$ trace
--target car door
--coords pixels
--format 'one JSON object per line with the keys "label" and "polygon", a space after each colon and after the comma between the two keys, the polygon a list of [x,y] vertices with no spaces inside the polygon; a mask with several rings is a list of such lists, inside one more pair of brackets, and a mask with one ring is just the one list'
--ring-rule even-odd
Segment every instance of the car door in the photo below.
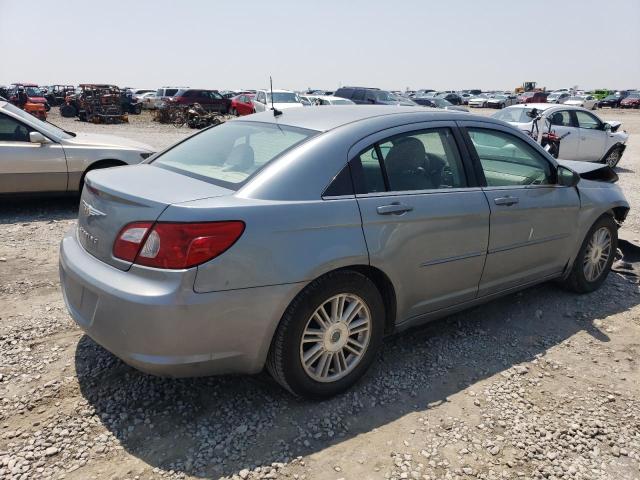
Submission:
{"label": "car door", "polygon": [[563,137],[560,142],[560,148],[558,158],[569,160],[579,160],[580,131],[577,127],[577,123],[575,118],[572,114],[570,110],[555,110],[543,115],[544,120],[541,124],[541,128],[547,131],[549,123],[551,124],[551,131],[556,133],[558,136]]}
{"label": "car door", "polygon": [[465,121],[460,123],[465,128],[469,146],[483,179],[483,190],[491,210],[490,235],[486,261],[479,289],[479,296],[484,296],[548,278],[561,273],[566,266],[575,244],[575,235],[580,202],[576,188],[557,185],[557,168],[547,155],[518,134],[505,127]]}
{"label": "car door", "polygon": [[67,167],[65,153],[61,145],[51,142],[42,144],[30,142],[29,135],[34,129],[6,114],[0,112],[0,193],[43,192],[58,192],[67,190]]}
{"label": "car door", "polygon": [[489,206],[481,189],[474,186],[475,178],[466,163],[464,150],[460,150],[461,139],[452,122],[426,122],[379,132],[359,142],[351,149],[353,173],[371,265],[385,272],[393,283],[398,301],[397,318],[402,321],[467,301],[475,299],[485,259],[489,232]]}
{"label": "car door", "polygon": [[604,124],[594,115],[589,112],[580,110],[573,111],[578,129],[579,143],[577,160],[590,161],[600,161],[603,157],[605,153],[605,149],[608,132],[604,131]]}

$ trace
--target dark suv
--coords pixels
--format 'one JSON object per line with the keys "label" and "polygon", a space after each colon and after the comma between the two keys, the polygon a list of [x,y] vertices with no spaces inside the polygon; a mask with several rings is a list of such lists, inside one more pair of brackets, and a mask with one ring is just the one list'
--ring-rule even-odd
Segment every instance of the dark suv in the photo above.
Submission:
{"label": "dark suv", "polygon": [[195,103],[198,103],[203,106],[206,110],[219,112],[225,114],[229,112],[231,100],[222,96],[217,90],[191,89],[180,89],[171,100],[170,102],[185,105],[191,105]]}
{"label": "dark suv", "polygon": [[394,98],[389,92],[375,88],[357,87],[343,87],[335,91],[333,95],[337,97],[345,98],[351,100],[357,104],[397,105],[410,106],[414,106],[415,104],[409,100],[404,101],[401,99]]}

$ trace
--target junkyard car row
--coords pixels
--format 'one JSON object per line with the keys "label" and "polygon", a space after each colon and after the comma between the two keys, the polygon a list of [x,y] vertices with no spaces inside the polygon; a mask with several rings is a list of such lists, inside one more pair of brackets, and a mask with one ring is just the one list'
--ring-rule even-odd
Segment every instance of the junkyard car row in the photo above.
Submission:
{"label": "junkyard car row", "polygon": [[[618,121],[605,122],[589,110],[599,105],[590,94],[569,91],[550,94],[524,86],[521,92],[423,92],[412,95],[360,87],[344,87],[335,91],[248,90],[237,94],[188,88],[136,89],[137,104],[158,107],[204,99],[212,110],[241,117],[209,128],[155,155],[154,148],[115,137],[78,135],[39,120],[6,101],[0,102],[0,193],[82,192],[77,226],[63,238],[60,249],[60,272],[66,306],[78,325],[96,341],[134,367],[159,375],[180,376],[259,372],[265,367],[284,388],[301,397],[328,398],[352,386],[366,371],[385,336],[549,279],[559,279],[570,289],[583,293],[597,289],[605,280],[616,252],[617,232],[630,209],[612,169],[620,162],[628,137]],[[463,112],[464,105],[498,108],[492,120]],[[542,148],[553,137],[556,149]],[[73,104],[68,96],[60,110]],[[521,103],[538,98],[546,103]]]}

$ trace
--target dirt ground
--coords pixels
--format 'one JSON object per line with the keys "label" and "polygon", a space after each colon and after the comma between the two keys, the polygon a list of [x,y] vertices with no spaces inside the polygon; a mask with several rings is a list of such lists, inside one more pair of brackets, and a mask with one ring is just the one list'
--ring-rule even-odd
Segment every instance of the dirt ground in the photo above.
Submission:
{"label": "dirt ground", "polygon": [[[190,478],[397,479],[640,479],[640,291],[637,277],[614,272],[598,292],[580,297],[547,283],[495,301],[387,340],[370,373],[352,390],[332,400],[316,403],[294,400],[266,375],[173,380],[151,377],[130,368],[82,334],[66,312],[59,288],[57,248],[62,234],[74,226],[77,208],[77,199],[3,199],[0,205],[0,479],[120,479]],[[633,209],[619,235],[640,245],[640,111],[600,110],[600,117],[621,120],[632,138],[616,172]],[[147,114],[131,118],[131,124],[114,126],[90,125],[54,116],[49,119],[67,129],[118,134],[162,148],[192,133],[187,129],[153,124]]]}

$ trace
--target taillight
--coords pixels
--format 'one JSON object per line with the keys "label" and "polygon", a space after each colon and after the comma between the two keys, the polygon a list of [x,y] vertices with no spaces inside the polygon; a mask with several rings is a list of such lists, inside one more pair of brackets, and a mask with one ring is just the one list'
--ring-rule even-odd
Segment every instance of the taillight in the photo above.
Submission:
{"label": "taillight", "polygon": [[135,222],[127,225],[121,230],[116,238],[113,249],[113,255],[118,258],[131,262],[135,260],[139,250],[146,238],[149,230],[153,224],[153,222]]}
{"label": "taillight", "polygon": [[[231,247],[243,233],[245,224],[240,221],[224,221],[220,222],[190,223],[158,222],[153,225],[146,222],[135,222],[126,226],[122,229],[115,242],[113,252],[115,257],[130,261],[140,265],[169,269],[179,269],[188,268],[201,264],[218,256]],[[135,247],[135,255],[131,254]]]}

